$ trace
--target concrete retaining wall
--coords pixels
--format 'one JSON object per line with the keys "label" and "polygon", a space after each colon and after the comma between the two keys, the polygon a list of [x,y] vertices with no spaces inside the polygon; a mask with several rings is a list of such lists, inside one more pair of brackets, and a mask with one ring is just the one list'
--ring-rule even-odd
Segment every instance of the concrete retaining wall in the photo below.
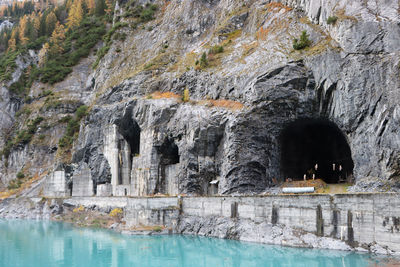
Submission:
{"label": "concrete retaining wall", "polygon": [[89,204],[104,205],[113,205],[125,208],[125,219],[128,226],[163,225],[174,227],[181,216],[192,216],[202,218],[222,217],[232,220],[247,220],[252,223],[265,223],[273,225],[281,225],[310,233],[323,237],[331,237],[345,241],[351,246],[356,247],[362,246],[367,247],[376,244],[396,252],[400,252],[400,194],[354,194],[332,195],[294,195],[243,197],[184,197],[180,199],[175,197],[157,198],[101,198],[97,197],[89,198],[73,198],[68,200],[85,206]]}
{"label": "concrete retaining wall", "polygon": [[346,241],[353,246],[365,244],[371,244],[375,242],[382,246],[386,246],[392,250],[400,252],[400,194],[344,194],[342,195],[299,195],[256,197],[229,197],[183,198],[183,214],[202,217],[208,216],[233,217],[240,219],[247,219],[257,223],[264,222],[272,224],[282,224],[288,227],[299,229],[321,236],[332,237]]}

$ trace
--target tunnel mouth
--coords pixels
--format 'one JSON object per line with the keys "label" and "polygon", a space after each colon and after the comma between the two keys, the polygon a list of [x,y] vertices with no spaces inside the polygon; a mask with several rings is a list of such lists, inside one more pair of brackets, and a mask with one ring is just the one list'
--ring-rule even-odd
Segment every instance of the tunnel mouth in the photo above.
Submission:
{"label": "tunnel mouth", "polygon": [[281,149],[281,174],[284,180],[290,179],[295,181],[298,180],[303,180],[305,174],[307,179],[321,179],[328,184],[332,184],[349,181],[349,179],[353,173],[354,164],[351,155],[351,151],[345,136],[336,124],[326,119],[320,118],[316,119],[312,118],[306,119],[299,119],[286,125],[280,134],[279,141]]}
{"label": "tunnel mouth", "polygon": [[159,152],[161,156],[161,161],[160,163],[164,165],[170,165],[179,163],[180,159],[178,146],[177,146],[172,138],[166,138],[159,148]]}
{"label": "tunnel mouth", "polygon": [[141,130],[137,122],[133,120],[128,120],[118,126],[118,131],[129,145],[130,146],[131,158],[131,160],[134,156],[139,155],[140,151],[140,138]]}

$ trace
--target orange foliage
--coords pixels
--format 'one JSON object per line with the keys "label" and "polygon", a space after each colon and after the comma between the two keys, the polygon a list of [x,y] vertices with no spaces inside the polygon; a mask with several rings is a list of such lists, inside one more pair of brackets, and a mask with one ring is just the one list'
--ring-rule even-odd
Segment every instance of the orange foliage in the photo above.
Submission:
{"label": "orange foliage", "polygon": [[281,9],[285,9],[286,12],[291,11],[292,9],[291,7],[281,4],[283,3],[275,2],[271,2],[266,5],[268,12],[276,12],[276,13],[280,11]]}
{"label": "orange foliage", "polygon": [[220,99],[218,100],[210,100],[210,101],[213,105],[213,106],[217,107],[221,107],[233,110],[239,110],[243,108],[245,106],[241,103],[236,101]]}
{"label": "orange foliage", "polygon": [[267,37],[269,32],[270,32],[270,29],[268,28],[260,27],[256,34],[257,34],[257,40],[266,40]]}
{"label": "orange foliage", "polygon": [[[284,23],[282,18],[277,18],[273,19],[272,23],[269,27],[265,28],[262,25],[259,29],[256,34],[258,40],[266,40],[269,33],[275,29],[285,27],[286,23]],[[277,2],[272,2],[266,5],[268,13],[269,12],[277,13],[280,12],[282,9],[285,10],[285,13],[292,10],[293,9],[289,7]]]}
{"label": "orange foliage", "polygon": [[151,94],[152,99],[156,99],[171,98],[181,98],[181,96],[172,92],[161,92],[157,91]]}
{"label": "orange foliage", "polygon": [[165,0],[163,5],[161,9],[162,13],[164,13],[171,2],[166,0]]}
{"label": "orange foliage", "polygon": [[242,103],[235,101],[224,99],[220,99],[216,100],[202,100],[197,103],[205,105],[209,107],[217,107],[224,108],[232,110],[239,110],[243,108],[244,106]]}

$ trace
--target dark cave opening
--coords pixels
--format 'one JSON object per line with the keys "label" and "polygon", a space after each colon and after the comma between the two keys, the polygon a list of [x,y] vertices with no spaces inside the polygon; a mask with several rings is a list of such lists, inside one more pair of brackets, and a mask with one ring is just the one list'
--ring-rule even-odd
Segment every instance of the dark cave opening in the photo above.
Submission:
{"label": "dark cave opening", "polygon": [[130,184],[130,180],[132,165],[132,161],[135,156],[139,155],[140,151],[140,140],[141,130],[138,124],[132,117],[131,112],[127,112],[122,119],[116,121],[116,126],[117,124],[119,134],[124,138],[119,140],[118,141],[118,157],[119,161],[117,183],[118,185],[125,184]]}
{"label": "dark cave opening", "polygon": [[281,160],[281,173],[284,179],[290,178],[293,180],[302,180],[305,174],[309,180],[314,175],[316,179],[321,179],[327,183],[338,183],[347,180],[352,175],[354,164],[351,155],[351,151],[343,132],[333,123],[326,119],[299,119],[287,125],[280,134]]}
{"label": "dark cave opening", "polygon": [[159,152],[161,156],[161,164],[166,165],[176,164],[179,163],[179,150],[173,139],[167,138],[165,140],[159,148]]}
{"label": "dark cave opening", "polygon": [[132,120],[123,120],[118,126],[118,130],[119,132],[128,143],[130,147],[131,153],[131,161],[134,156],[139,154],[140,152],[140,138],[141,130],[139,126],[136,121]]}
{"label": "dark cave opening", "polygon": [[158,171],[158,179],[157,184],[155,189],[155,193],[166,193],[167,189],[166,187],[167,185],[166,178],[167,180],[166,166],[171,165],[179,163],[180,159],[178,146],[177,146],[172,138],[166,138],[162,144],[158,147],[158,153],[160,156],[159,166]]}

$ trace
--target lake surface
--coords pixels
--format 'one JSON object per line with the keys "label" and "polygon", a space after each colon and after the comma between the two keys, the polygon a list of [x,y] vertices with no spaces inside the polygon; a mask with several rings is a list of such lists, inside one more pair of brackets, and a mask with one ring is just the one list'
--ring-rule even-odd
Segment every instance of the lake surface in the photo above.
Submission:
{"label": "lake surface", "polygon": [[139,237],[122,235],[108,230],[88,228],[77,228],[67,224],[46,221],[0,220],[0,267],[25,267],[68,266],[99,267],[103,266],[178,267],[225,267],[232,266],[236,267],[275,266],[303,266],[307,267],[322,266],[342,267],[385,266],[384,262],[368,254],[361,254],[337,251],[290,248],[200,237],[184,236],[149,236]]}

